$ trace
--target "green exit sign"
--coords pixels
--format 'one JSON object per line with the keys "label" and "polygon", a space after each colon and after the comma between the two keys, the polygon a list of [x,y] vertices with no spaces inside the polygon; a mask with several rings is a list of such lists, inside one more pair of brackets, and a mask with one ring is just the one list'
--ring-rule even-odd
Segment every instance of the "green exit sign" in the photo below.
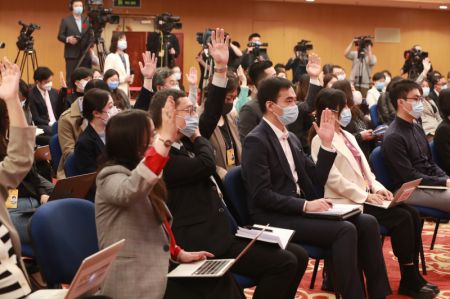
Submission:
{"label": "green exit sign", "polygon": [[141,6],[141,0],[114,0],[114,6],[117,7],[133,7],[140,8]]}

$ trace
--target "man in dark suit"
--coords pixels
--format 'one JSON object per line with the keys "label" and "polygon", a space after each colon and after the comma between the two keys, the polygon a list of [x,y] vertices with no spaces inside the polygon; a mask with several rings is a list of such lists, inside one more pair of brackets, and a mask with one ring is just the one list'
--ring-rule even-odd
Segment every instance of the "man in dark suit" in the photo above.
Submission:
{"label": "man in dark suit", "polygon": [[[84,52],[89,45],[90,37],[88,33],[89,27],[89,21],[86,16],[82,16],[83,10],[83,1],[79,0],[70,0],[70,10],[72,11],[72,15],[66,17],[61,20],[58,36],[58,40],[64,43],[64,57],[66,61],[66,81],[71,83],[71,74],[76,67]],[[80,65],[89,68],[93,67],[89,53],[88,54]]]}
{"label": "man in dark suit", "polygon": [[332,111],[327,110],[322,113],[320,128],[314,123],[315,128],[322,141],[322,146],[319,152],[317,165],[303,153],[301,144],[294,134],[287,131],[286,126],[297,119],[298,111],[296,104],[296,95],[289,80],[281,78],[272,78],[262,81],[258,90],[258,101],[264,116],[262,121],[245,139],[242,157],[242,170],[248,193],[248,203],[250,214],[255,223],[269,223],[273,225],[295,230],[292,242],[302,244],[309,244],[326,248],[331,248],[333,268],[336,275],[337,290],[345,298],[365,298],[364,284],[360,277],[359,266],[364,271],[367,281],[369,298],[383,298],[391,293],[382,252],[377,220],[369,215],[361,214],[346,221],[336,221],[320,219],[312,219],[305,217],[305,212],[316,212],[328,210],[332,204],[329,199],[320,198],[323,193],[322,189],[327,180],[329,172],[335,160],[336,152],[332,147],[336,119]]}
{"label": "man in dark suit", "polygon": [[53,73],[48,67],[38,67],[34,73],[34,80],[36,85],[33,87],[29,93],[29,105],[32,116],[32,119],[35,125],[44,130],[45,135],[51,135],[52,133],[51,127],[58,119],[60,115],[57,113],[58,93],[55,89],[52,88],[53,84]]}

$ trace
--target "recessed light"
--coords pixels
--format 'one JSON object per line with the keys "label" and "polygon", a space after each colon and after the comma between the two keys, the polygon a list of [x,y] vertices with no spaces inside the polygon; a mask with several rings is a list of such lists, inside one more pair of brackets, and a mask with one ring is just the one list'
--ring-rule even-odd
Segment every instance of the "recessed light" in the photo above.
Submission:
{"label": "recessed light", "polygon": [[447,5],[441,5],[438,7],[442,10],[444,10],[448,9],[448,6]]}
{"label": "recessed light", "polygon": [[306,2],[315,2],[315,0],[306,0]]}

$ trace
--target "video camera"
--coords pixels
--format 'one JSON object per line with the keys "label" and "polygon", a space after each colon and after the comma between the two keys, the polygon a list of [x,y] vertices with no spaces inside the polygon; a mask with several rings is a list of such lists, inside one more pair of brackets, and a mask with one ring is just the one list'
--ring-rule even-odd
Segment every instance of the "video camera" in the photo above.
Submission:
{"label": "video camera", "polygon": [[305,40],[302,39],[301,41],[297,43],[298,44],[294,47],[294,51],[297,52],[306,52],[313,49],[313,43],[312,45],[311,41]]}
{"label": "video camera", "polygon": [[182,24],[180,21],[181,18],[179,16],[175,16],[170,13],[163,13],[156,17],[156,21],[155,26],[156,24],[156,30],[162,31],[165,35],[166,34],[170,33],[173,29],[180,29],[182,28]]}
{"label": "video camera", "polygon": [[414,48],[403,51],[405,60],[409,60],[412,62],[419,62],[421,63],[424,59],[428,57],[428,52],[425,52],[420,49]]}
{"label": "video camera", "polygon": [[[203,46],[203,48],[208,48],[208,44],[211,40],[211,35],[214,30],[214,29],[209,28],[202,32],[197,32],[196,35],[196,40],[199,44]],[[228,33],[225,33],[225,37],[229,35]]]}
{"label": "video camera", "polygon": [[18,39],[17,43],[16,44],[19,49],[23,51],[26,50],[28,51],[33,50],[34,41],[32,35],[35,30],[40,30],[41,27],[37,24],[34,23],[26,24],[19,20],[18,24],[22,26]]}
{"label": "video camera", "polygon": [[372,38],[373,40],[374,38],[375,37],[368,35],[364,36],[354,37],[355,42],[355,46],[358,47],[358,57],[359,59],[363,59],[365,56],[367,47],[370,45],[371,46],[373,46]]}
{"label": "video camera", "polygon": [[100,38],[101,34],[107,23],[112,24],[119,24],[120,20],[119,16],[113,14],[111,9],[104,8],[103,0],[86,0],[86,4],[88,12],[88,16],[90,25],[94,32],[95,37]]}
{"label": "video camera", "polygon": [[249,47],[253,48],[258,49],[262,47],[268,47],[269,45],[268,43],[254,42],[249,42],[247,45],[247,47]]}

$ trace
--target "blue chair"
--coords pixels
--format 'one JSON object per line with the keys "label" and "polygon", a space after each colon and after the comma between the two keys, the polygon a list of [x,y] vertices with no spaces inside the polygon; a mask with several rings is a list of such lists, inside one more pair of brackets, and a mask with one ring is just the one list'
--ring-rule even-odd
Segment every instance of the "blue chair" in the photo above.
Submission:
{"label": "blue chair", "polygon": [[444,211],[428,207],[421,206],[415,205],[411,205],[413,206],[417,209],[422,217],[422,227],[423,227],[425,219],[426,218],[432,218],[436,222],[434,231],[431,244],[430,245],[430,250],[433,250],[434,248],[435,243],[440,223],[443,221],[447,221],[450,220],[450,213],[444,212]]}
{"label": "blue chair", "polygon": [[62,155],[62,151],[59,143],[58,134],[54,134],[50,139],[49,143],[49,147],[52,159],[51,160],[51,164],[54,171],[56,172],[58,168]]}
{"label": "blue chair", "polygon": [[99,251],[96,231],[94,203],[81,199],[68,198],[51,201],[37,209],[30,222],[29,227],[30,238],[34,249],[36,260],[41,270],[43,277],[49,286],[54,288],[62,284],[70,284],[76,273],[82,261],[87,257]]}
{"label": "blue chair", "polygon": [[58,123],[59,122],[55,121],[52,126],[52,135],[56,135],[58,132]]}
{"label": "blue chair", "polygon": [[[252,224],[251,217],[250,219],[247,203],[247,194],[242,176],[242,171],[241,166],[236,166],[228,171],[224,179],[225,190],[228,196],[227,199],[230,201],[226,203],[228,204],[230,211],[234,211],[233,215],[230,214],[234,219],[235,224],[246,225]],[[314,269],[310,284],[310,289],[314,288],[315,281],[321,259],[329,258],[331,255],[331,250],[307,244],[300,244],[307,251],[309,256],[315,260]]]}
{"label": "blue chair", "polygon": [[369,109],[369,111],[372,123],[373,123],[374,127],[376,127],[380,124],[379,119],[377,107],[377,104],[373,104]]}
{"label": "blue chair", "polygon": [[75,154],[72,152],[73,153],[69,154],[66,160],[64,165],[64,169],[66,177],[70,177],[78,175],[75,168],[76,160]]}
{"label": "blue chair", "polygon": [[436,146],[433,140],[431,143],[430,141],[430,149],[432,157],[432,158],[436,164],[440,167],[441,167],[442,163],[439,157]]}

